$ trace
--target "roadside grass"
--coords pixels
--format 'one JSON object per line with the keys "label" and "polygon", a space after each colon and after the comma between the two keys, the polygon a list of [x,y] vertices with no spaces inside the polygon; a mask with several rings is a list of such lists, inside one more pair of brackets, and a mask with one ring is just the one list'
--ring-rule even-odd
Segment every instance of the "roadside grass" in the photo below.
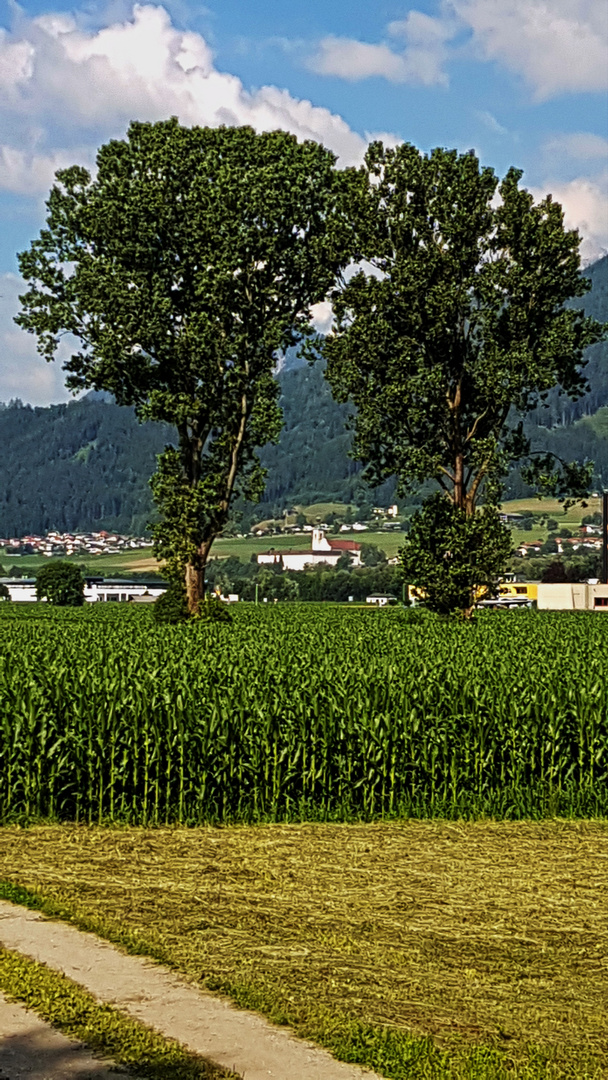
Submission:
{"label": "roadside grass", "polygon": [[56,826],[0,829],[0,896],[74,922],[133,951],[163,961],[243,1007],[252,1008],[329,1048],[336,1057],[367,1066],[394,1080],[426,1077],[438,1080],[530,1080],[608,1076],[608,898],[607,893],[608,821],[545,821],[537,823],[411,821],[398,823],[151,829]]}
{"label": "roadside grass", "polygon": [[111,1006],[100,1003],[89,993],[72,980],[40,963],[0,946],[0,989],[8,999],[23,1004],[67,1037],[83,1043],[94,1052],[107,1058],[144,1080],[236,1080],[236,1074],[210,1063]]}

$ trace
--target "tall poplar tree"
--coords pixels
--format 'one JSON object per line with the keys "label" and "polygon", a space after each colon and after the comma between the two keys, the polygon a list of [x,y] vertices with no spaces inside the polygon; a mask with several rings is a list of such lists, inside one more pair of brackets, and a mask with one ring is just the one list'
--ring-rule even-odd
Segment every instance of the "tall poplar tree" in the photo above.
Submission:
{"label": "tall poplar tree", "polygon": [[21,273],[29,284],[17,322],[38,337],[39,352],[52,361],[62,335],[70,334],[78,347],[64,365],[67,386],[74,391],[90,388],[111,392],[119,404],[133,405],[140,420],[164,421],[177,427],[178,443],[162,453],[151,487],[162,519],[154,528],[155,551],[185,583],[190,613],[197,612],[204,590],[204,570],[214,540],[226,525],[234,497],[257,498],[263,489],[263,472],[254,449],[278,437],[282,422],[274,371],[277,353],[310,332],[310,306],[325,298],[346,255],[337,194],[341,182],[333,154],[313,141],[301,143],[285,132],[257,134],[250,128],[186,128],[173,121],[131,124],[126,139],[109,141],[98,153],[96,175],[76,166],[59,171],[49,198],[46,227],[19,258]]}
{"label": "tall poplar tree", "polygon": [[[336,398],[356,405],[354,449],[374,485],[397,474],[402,494],[424,481],[435,481],[451,506],[449,525],[443,504],[433,498],[425,509],[423,522],[405,549],[408,576],[426,589],[441,576],[458,584],[441,608],[465,605],[462,597],[473,595],[476,584],[495,579],[509,549],[495,516],[502,478],[513,462],[524,462],[527,479],[555,495],[584,495],[591,477],[589,464],[559,462],[547,454],[535,455],[523,430],[523,419],[556,384],[573,397],[585,391],[583,350],[602,336],[602,326],[566,304],[570,298],[582,296],[590,286],[580,274],[579,234],[564,227],[562,207],[549,196],[537,203],[520,185],[521,173],[512,167],[500,183],[492,169],[481,167],[474,154],[437,149],[426,155],[407,143],[391,150],[376,142],[370,146],[350,202],[356,249],[368,265],[334,293],[335,327],[324,343],[328,378]],[[436,515],[449,544],[433,555],[425,541],[413,546],[414,536],[429,537]],[[483,501],[486,529],[468,524]],[[460,551],[458,568],[450,565]]]}

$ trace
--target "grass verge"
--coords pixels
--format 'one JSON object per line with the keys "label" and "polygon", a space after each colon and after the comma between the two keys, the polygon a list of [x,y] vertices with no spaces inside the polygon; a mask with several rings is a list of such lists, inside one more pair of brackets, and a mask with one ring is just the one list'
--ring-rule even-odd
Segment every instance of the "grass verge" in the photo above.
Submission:
{"label": "grass verge", "polygon": [[0,988],[7,998],[25,1005],[67,1037],[80,1041],[93,1051],[111,1059],[144,1080],[236,1080],[236,1074],[209,1063],[151,1029],[108,1005],[101,1004],[83,988],[60,973],[10,950],[0,947]]}
{"label": "grass verge", "polygon": [[603,1004],[608,994],[608,919],[603,866],[608,856],[607,823],[554,821],[537,823],[425,822],[178,829],[109,829],[66,826],[0,830],[0,875],[9,880],[0,895],[89,929],[131,951],[161,960],[243,1007],[252,1008],[327,1047],[336,1057],[372,1068],[390,1079],[484,1080],[600,1077],[608,1075],[608,1021]]}

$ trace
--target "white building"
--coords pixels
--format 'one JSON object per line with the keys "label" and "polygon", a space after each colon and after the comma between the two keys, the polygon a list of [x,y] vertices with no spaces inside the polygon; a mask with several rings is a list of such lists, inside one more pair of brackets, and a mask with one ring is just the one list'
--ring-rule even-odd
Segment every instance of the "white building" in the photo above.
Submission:
{"label": "white building", "polygon": [[[166,591],[167,583],[157,580],[144,581],[123,579],[105,579],[101,577],[85,578],[84,602],[118,602],[155,600]],[[36,578],[0,578],[0,583],[7,585],[11,602],[36,602]]]}
{"label": "white building", "polygon": [[314,566],[322,563],[335,566],[343,554],[347,553],[350,557],[352,566],[361,566],[361,545],[355,541],[338,539],[328,539],[323,530],[318,528],[312,530],[311,545],[310,550],[290,550],[281,552],[273,551],[259,553],[257,557],[258,564],[278,565],[287,570],[301,571],[310,566]]}
{"label": "white building", "polygon": [[539,609],[562,610],[588,610],[608,613],[608,584],[591,583],[539,583],[537,605]]}
{"label": "white building", "polygon": [[144,581],[123,579],[86,578],[84,594],[86,602],[116,602],[139,601],[146,599],[156,599],[166,591],[168,583],[157,580]]}
{"label": "white building", "polygon": [[21,601],[36,602],[36,586],[35,579],[25,578],[12,578],[4,577],[0,579],[0,584],[4,584],[7,588],[9,595],[11,601]]}

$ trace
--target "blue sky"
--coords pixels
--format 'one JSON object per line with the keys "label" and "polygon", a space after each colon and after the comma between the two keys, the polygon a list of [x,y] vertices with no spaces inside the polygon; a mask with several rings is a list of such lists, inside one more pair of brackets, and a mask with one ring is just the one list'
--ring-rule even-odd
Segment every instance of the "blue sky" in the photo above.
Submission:
{"label": "blue sky", "polygon": [[205,5],[175,0],[163,4],[116,1],[76,5],[60,0],[33,0],[20,4],[0,0],[0,401],[16,397],[39,404],[66,399],[59,363],[48,367],[36,356],[34,341],[11,323],[20,289],[15,253],[37,234],[44,221],[44,202],[56,168],[76,161],[92,165],[96,148],[109,138],[122,135],[130,118],[155,119],[175,114],[188,124],[249,123],[261,130],[279,126],[324,142],[346,163],[359,162],[369,136],[411,141],[424,150],[439,145],[473,149],[501,175],[513,163],[524,169],[525,182],[537,196],[551,190],[584,237],[583,254],[588,261],[608,251],[608,6],[604,0],[421,0],[417,1],[301,0],[297,6],[281,0],[211,0]]}

